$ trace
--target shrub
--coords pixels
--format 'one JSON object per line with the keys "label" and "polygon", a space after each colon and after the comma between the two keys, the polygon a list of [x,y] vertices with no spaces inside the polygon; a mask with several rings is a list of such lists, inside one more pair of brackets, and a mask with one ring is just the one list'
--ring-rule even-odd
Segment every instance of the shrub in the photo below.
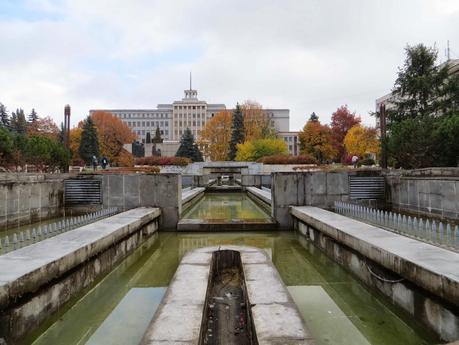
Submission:
{"label": "shrub", "polygon": [[138,165],[146,165],[153,166],[157,165],[161,166],[172,165],[181,166],[185,166],[191,163],[191,159],[183,157],[176,157],[160,156],[162,157],[155,156],[151,156],[147,157],[135,158],[135,164]]}
{"label": "shrub", "polygon": [[358,162],[358,166],[370,166],[375,165],[375,163],[374,159],[370,158],[366,158]]}
{"label": "shrub", "polygon": [[310,155],[305,154],[297,156],[287,155],[273,155],[264,157],[258,160],[260,162],[266,164],[318,164],[317,160],[312,156]]}

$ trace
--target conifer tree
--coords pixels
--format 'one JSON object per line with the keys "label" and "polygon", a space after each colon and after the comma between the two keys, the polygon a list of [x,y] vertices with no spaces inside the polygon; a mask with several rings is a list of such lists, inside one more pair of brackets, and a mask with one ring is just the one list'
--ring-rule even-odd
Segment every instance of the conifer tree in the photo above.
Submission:
{"label": "conifer tree", "polygon": [[98,141],[97,130],[91,117],[89,115],[84,122],[83,127],[79,149],[79,154],[82,159],[89,165],[91,164],[93,156],[98,157],[99,153],[99,148]]}
{"label": "conifer tree", "polygon": [[155,132],[155,135],[152,141],[152,142],[156,144],[157,143],[162,143],[163,141],[163,139],[161,137],[160,129],[158,125]]}
{"label": "conifer tree", "polygon": [[198,162],[203,161],[202,155],[197,145],[194,140],[194,136],[189,128],[186,129],[181,139],[179,148],[176,153],[176,157],[183,157],[190,158],[194,162]]}
{"label": "conifer tree", "polygon": [[19,133],[24,135],[27,129],[27,123],[23,108],[22,110],[20,107],[19,109],[17,109],[15,114],[16,118],[15,119],[15,124],[13,128],[15,130]]}
{"label": "conifer tree", "polygon": [[237,144],[242,144],[244,141],[244,129],[243,114],[238,103],[234,112],[233,111],[232,124],[232,132],[230,144],[229,149],[228,160],[234,161],[236,157],[237,151]]}
{"label": "conifer tree", "polygon": [[7,110],[5,106],[1,103],[0,104],[0,125],[4,126],[8,126],[9,124],[9,119]]}
{"label": "conifer tree", "polygon": [[146,136],[145,143],[150,144],[151,142],[151,135],[149,131],[146,133]]}
{"label": "conifer tree", "polygon": [[34,107],[28,117],[28,121],[32,123],[33,122],[37,121],[38,119],[38,115],[35,110]]}

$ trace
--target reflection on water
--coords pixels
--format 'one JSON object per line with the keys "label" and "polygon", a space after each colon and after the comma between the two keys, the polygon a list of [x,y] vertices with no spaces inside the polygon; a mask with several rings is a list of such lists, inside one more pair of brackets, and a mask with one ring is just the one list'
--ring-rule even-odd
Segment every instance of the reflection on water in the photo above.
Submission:
{"label": "reflection on water", "polygon": [[244,232],[209,234],[160,233],[125,260],[96,286],[79,299],[70,309],[65,310],[41,330],[42,334],[34,344],[105,344],[137,344],[144,332],[147,322],[155,310],[183,255],[189,250],[204,246],[229,244],[254,246],[265,249],[272,255],[272,259],[284,282],[288,287],[319,344],[334,344],[411,345],[434,344],[440,342],[385,300],[369,291],[338,265],[333,262],[309,242],[291,232],[263,233]]}
{"label": "reflection on water", "polygon": [[221,220],[232,220],[236,219],[241,220],[269,220],[270,216],[266,212],[244,193],[206,193],[199,201],[183,214],[182,218],[185,219]]}

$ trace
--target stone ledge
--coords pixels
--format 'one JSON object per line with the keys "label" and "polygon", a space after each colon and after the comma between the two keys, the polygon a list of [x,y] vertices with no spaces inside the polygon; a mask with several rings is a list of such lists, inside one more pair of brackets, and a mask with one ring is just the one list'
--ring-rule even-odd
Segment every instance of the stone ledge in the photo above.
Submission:
{"label": "stone ledge", "polygon": [[[229,245],[225,246],[200,248],[187,253],[183,258],[160,305],[143,338],[141,345],[170,344],[199,344],[199,334],[202,320],[212,253],[217,250],[235,250],[240,252],[247,283],[252,285],[247,291],[250,302],[255,304],[254,300],[259,300],[259,304],[252,307],[252,314],[259,344],[311,345],[315,343],[300,314],[297,307],[268,256],[262,249],[252,247]],[[187,304],[176,305],[173,301],[178,297],[171,298],[181,291],[184,295],[188,295],[184,281],[190,282],[196,279],[202,282],[193,285],[194,295],[200,297],[191,299]],[[191,267],[196,268],[196,274],[192,271]],[[275,281],[275,284],[265,283]],[[278,300],[282,300],[281,304]]]}
{"label": "stone ledge", "polygon": [[271,192],[266,191],[255,187],[246,187],[246,189],[247,191],[263,201],[268,204],[271,205],[272,200],[271,199]]}
{"label": "stone ledge", "polygon": [[19,298],[26,293],[32,293],[47,283],[61,276],[75,267],[101,252],[150,222],[160,216],[160,209],[154,208],[141,207],[118,214],[36,243],[0,256],[0,308],[6,307],[10,302]]}
{"label": "stone ledge", "polygon": [[445,249],[441,248],[376,227],[326,210],[315,207],[301,206],[303,207],[291,207],[290,211],[292,215],[300,220],[375,262],[407,279],[422,288],[456,306],[459,306],[459,254]]}

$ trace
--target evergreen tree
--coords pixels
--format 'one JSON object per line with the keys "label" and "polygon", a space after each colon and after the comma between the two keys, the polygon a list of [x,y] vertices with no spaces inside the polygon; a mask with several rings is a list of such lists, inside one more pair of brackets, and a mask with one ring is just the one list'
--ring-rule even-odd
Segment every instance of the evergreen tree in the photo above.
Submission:
{"label": "evergreen tree", "polygon": [[14,130],[21,134],[25,134],[27,129],[27,123],[24,111],[22,111],[24,110],[20,108],[16,110],[15,117],[14,126],[12,126]]}
{"label": "evergreen tree", "polygon": [[393,94],[395,96],[394,109],[388,112],[389,123],[393,124],[404,119],[449,114],[459,110],[458,98],[459,90],[459,77],[456,75],[450,75],[448,71],[449,67],[447,63],[437,66],[437,57],[438,53],[435,48],[429,48],[421,44],[414,46],[408,46],[406,49],[406,58],[403,67],[399,69],[398,76],[394,85]]}
{"label": "evergreen tree", "polygon": [[150,144],[151,142],[151,136],[150,132],[147,132],[146,135],[145,143]]}
{"label": "evergreen tree", "polygon": [[238,103],[234,112],[233,111],[232,124],[232,132],[231,139],[229,147],[228,160],[234,161],[236,157],[237,151],[237,144],[242,144],[244,141],[244,129],[243,114]]}
{"label": "evergreen tree", "polygon": [[98,141],[97,130],[91,117],[89,115],[85,121],[84,121],[79,150],[79,154],[82,159],[86,162],[86,164],[90,165],[94,156],[98,157],[99,153],[99,148]]}
{"label": "evergreen tree", "polygon": [[38,115],[35,110],[34,107],[28,117],[28,121],[32,123],[33,122],[37,121],[38,119]]}
{"label": "evergreen tree", "polygon": [[4,126],[8,126],[9,125],[9,121],[8,114],[6,107],[1,103],[0,104],[0,125]]}
{"label": "evergreen tree", "polygon": [[154,138],[153,138],[152,142],[156,144],[158,143],[162,143],[163,141],[162,137],[161,139],[161,135],[160,131],[159,126],[157,126]]}
{"label": "evergreen tree", "polygon": [[176,157],[183,157],[190,158],[194,162],[198,162],[203,161],[202,155],[197,145],[194,140],[194,136],[189,128],[186,129],[181,139],[179,148],[176,153]]}
{"label": "evergreen tree", "polygon": [[13,111],[11,114],[11,117],[9,121],[10,127],[11,129],[16,130],[17,130],[17,117],[16,112]]}

